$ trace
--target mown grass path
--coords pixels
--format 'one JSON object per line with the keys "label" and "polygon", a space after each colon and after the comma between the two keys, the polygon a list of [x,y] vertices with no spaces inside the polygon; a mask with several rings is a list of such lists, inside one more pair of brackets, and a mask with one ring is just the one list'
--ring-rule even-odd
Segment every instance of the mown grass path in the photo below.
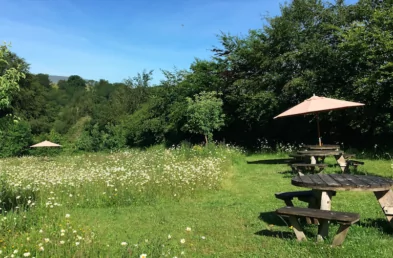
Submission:
{"label": "mown grass path", "polygon": [[[223,184],[223,189],[217,192],[204,194],[192,199],[183,199],[179,202],[162,200],[158,200],[149,205],[144,205],[116,208],[88,209],[76,209],[72,213],[82,225],[87,225],[95,232],[104,249],[110,249],[124,241],[128,242],[129,251],[133,256],[145,249],[154,248],[157,253],[164,252],[165,248],[160,249],[162,245],[176,246],[167,257],[180,257],[182,250],[187,257],[377,257],[391,257],[393,250],[393,234],[387,223],[373,194],[366,192],[338,192],[331,209],[361,213],[361,222],[352,226],[342,247],[334,248],[330,247],[331,239],[337,229],[337,225],[331,225],[329,239],[324,243],[313,242],[316,231],[316,226],[306,227],[306,233],[309,238],[308,242],[297,242],[290,228],[281,220],[270,212],[285,205],[282,201],[275,199],[274,193],[280,191],[305,190],[291,185],[290,180],[292,176],[287,165],[273,165],[247,164],[245,159],[235,160],[233,169]],[[365,172],[387,176],[392,173],[389,161],[366,161],[366,165],[358,170]],[[278,157],[273,155],[247,157],[247,160]],[[338,168],[327,168],[327,172],[338,171]],[[191,227],[191,232],[185,231],[186,227]],[[185,239],[185,243],[181,244],[180,239]],[[332,165],[334,160],[328,160]],[[167,239],[169,233],[172,239]],[[138,247],[133,246],[138,243]]]}

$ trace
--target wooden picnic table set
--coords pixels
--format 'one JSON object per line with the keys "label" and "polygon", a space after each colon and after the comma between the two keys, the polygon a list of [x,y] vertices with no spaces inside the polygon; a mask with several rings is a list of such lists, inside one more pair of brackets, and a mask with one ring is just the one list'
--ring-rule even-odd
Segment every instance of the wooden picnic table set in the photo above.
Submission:
{"label": "wooden picnic table set", "polygon": [[[284,192],[274,194],[277,198],[283,200],[286,206],[276,210],[276,214],[283,217],[287,217],[291,225],[298,240],[305,240],[306,237],[299,222],[299,218],[305,218],[306,224],[318,224],[318,230],[317,240],[321,241],[328,236],[329,226],[329,221],[334,221],[340,225],[338,230],[333,240],[332,246],[338,246],[342,244],[345,239],[350,226],[359,221],[360,215],[357,213],[337,211],[331,211],[332,196],[336,196],[336,191],[364,191],[373,192],[382,209],[385,216],[393,227],[393,193],[391,189],[393,185],[392,179],[375,176],[359,175],[348,174],[348,164],[350,164],[344,155],[343,151],[339,150],[338,146],[329,145],[315,150],[306,146],[308,149],[297,152],[303,160],[315,163],[292,163],[295,164],[324,164],[319,162],[323,161],[324,157],[334,155],[341,169],[341,173],[333,174],[325,174],[320,171],[316,174],[304,174],[301,172],[290,180],[293,185],[312,189],[306,191]],[[295,198],[308,204],[308,208],[299,207],[295,207],[292,201]],[[311,159],[303,159],[306,158],[311,157]],[[357,164],[365,164],[361,162]]]}
{"label": "wooden picnic table set", "polygon": [[328,166],[328,165],[324,163],[325,158],[329,156],[333,156],[336,160],[336,161],[342,172],[346,172],[349,171],[349,166],[354,166],[356,170],[358,165],[363,165],[365,162],[349,159],[356,156],[352,154],[346,154],[341,150],[339,145],[305,145],[303,148],[295,153],[289,154],[289,156],[293,158],[293,162],[290,162],[289,164],[294,172],[302,173],[303,170],[315,171],[315,168],[319,168],[319,172],[322,172],[324,168]]}
{"label": "wooden picnic table set", "polygon": [[[287,217],[291,225],[298,240],[304,240],[306,237],[299,222],[301,218],[309,224],[318,224],[318,230],[317,240],[322,240],[328,235],[329,225],[329,221],[335,221],[340,225],[332,243],[333,246],[338,246],[342,244],[345,239],[350,226],[360,220],[360,214],[351,212],[335,211],[331,211],[332,198],[336,195],[337,191],[363,191],[372,192],[380,205],[385,216],[389,223],[393,226],[393,193],[391,189],[393,186],[393,179],[374,176],[349,174],[349,166],[354,166],[356,170],[358,165],[363,165],[364,162],[353,160],[354,155],[344,153],[338,145],[326,145],[322,144],[318,113],[347,108],[365,106],[361,103],[317,96],[309,98],[273,118],[285,117],[299,115],[314,115],[317,123],[318,139],[318,145],[306,145],[303,149],[289,155],[294,159],[288,163],[297,174],[291,181],[292,185],[312,189],[306,191],[284,192],[274,194],[277,198],[283,200],[286,206],[276,210],[276,214],[282,217]],[[341,173],[331,174],[324,174],[323,169],[328,165],[323,162],[327,156],[333,156],[341,169]],[[295,198],[308,204],[307,208],[299,207],[295,207],[292,201]],[[315,172],[315,168],[318,168],[318,173],[311,173],[305,174],[306,171],[311,172]]]}

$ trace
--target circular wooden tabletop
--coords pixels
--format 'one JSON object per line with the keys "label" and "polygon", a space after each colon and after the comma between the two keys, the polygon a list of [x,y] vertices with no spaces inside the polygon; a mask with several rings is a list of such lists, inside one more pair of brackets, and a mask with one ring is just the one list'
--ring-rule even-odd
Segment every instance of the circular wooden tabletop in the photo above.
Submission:
{"label": "circular wooden tabletop", "polygon": [[393,187],[393,180],[388,178],[381,177],[375,176],[357,175],[343,174],[310,174],[312,175],[296,176],[292,179],[292,184],[296,186],[304,187],[319,190],[330,190],[335,191],[339,190],[352,191],[381,191],[388,190]]}
{"label": "circular wooden tabletop", "polygon": [[296,153],[305,156],[325,156],[340,155],[344,153],[343,151],[327,150],[306,150],[302,151],[299,151]]}
{"label": "circular wooden tabletop", "polygon": [[315,145],[304,145],[305,148],[309,150],[339,150],[340,148],[340,146],[338,145],[321,145],[323,146]]}

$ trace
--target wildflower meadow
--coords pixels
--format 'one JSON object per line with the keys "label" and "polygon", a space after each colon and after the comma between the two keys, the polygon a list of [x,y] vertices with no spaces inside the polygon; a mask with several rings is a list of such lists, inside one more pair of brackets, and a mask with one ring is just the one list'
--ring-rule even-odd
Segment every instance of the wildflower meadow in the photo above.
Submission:
{"label": "wildflower meadow", "polygon": [[[313,241],[297,242],[292,229],[272,211],[285,205],[274,197],[274,192],[300,190],[290,184],[291,174],[290,168],[284,164],[260,165],[245,162],[262,159],[281,158],[287,155],[283,152],[248,155],[239,148],[224,145],[203,147],[198,145],[167,148],[155,147],[145,150],[130,149],[112,153],[101,153],[57,156],[49,158],[33,157],[8,158],[0,160],[1,176],[0,257],[225,257],[368,257],[373,254],[382,257],[390,257],[392,251],[391,238],[392,231],[389,227],[373,196],[363,192],[338,192],[333,205],[335,209],[361,213],[361,221],[352,226],[343,247],[332,248],[329,241],[318,243]],[[366,164],[356,173],[375,174],[390,177],[393,172],[390,159],[365,160]],[[311,240],[316,228],[311,226],[305,230]],[[331,239],[336,231],[337,225],[331,225]],[[328,167],[326,173],[333,172],[334,167]],[[334,164],[334,160],[327,160],[327,163]]]}
{"label": "wildflower meadow", "polygon": [[[202,241],[204,236],[195,236],[190,226],[184,226],[184,232],[175,239],[176,232],[168,232],[165,242],[166,247],[147,237],[133,242],[129,238],[119,239],[118,243],[106,242],[95,232],[94,227],[88,227],[75,218],[75,213],[82,214],[87,210],[101,209],[101,211],[124,207],[132,207],[136,210],[143,205],[152,205],[159,202],[178,202],[183,199],[192,198],[206,192],[220,190],[222,181],[230,169],[230,158],[237,150],[224,148],[219,151],[210,150],[197,146],[188,150],[173,147],[169,149],[155,148],[146,151],[130,150],[109,154],[87,154],[76,156],[60,156],[49,159],[30,156],[0,160],[1,174],[1,211],[0,226],[1,230],[0,253],[5,257],[56,257],[87,256],[134,257],[170,255],[177,251],[177,255],[185,255],[185,250],[181,247],[192,239]],[[151,248],[151,244],[159,247]]]}

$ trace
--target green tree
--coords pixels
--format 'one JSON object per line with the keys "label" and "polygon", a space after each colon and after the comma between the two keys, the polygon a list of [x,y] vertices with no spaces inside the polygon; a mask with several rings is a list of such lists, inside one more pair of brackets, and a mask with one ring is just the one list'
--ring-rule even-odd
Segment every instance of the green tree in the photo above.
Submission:
{"label": "green tree", "polygon": [[14,68],[16,67],[9,67],[9,61],[7,60],[7,56],[10,52],[9,49],[9,45],[5,44],[0,46],[0,67],[4,68],[0,76],[0,110],[3,110],[9,108],[14,93],[19,90],[19,81],[21,78],[25,78],[25,74],[18,69],[20,67]]}
{"label": "green tree", "polygon": [[187,121],[184,127],[184,129],[191,133],[201,134],[204,135],[206,145],[208,142],[208,140],[213,138],[213,130],[219,130],[224,124],[224,118],[225,116],[222,109],[223,103],[221,99],[217,97],[217,93],[215,91],[209,92],[202,91],[204,92],[194,95],[194,99],[187,97],[187,108],[186,112],[187,116]]}

